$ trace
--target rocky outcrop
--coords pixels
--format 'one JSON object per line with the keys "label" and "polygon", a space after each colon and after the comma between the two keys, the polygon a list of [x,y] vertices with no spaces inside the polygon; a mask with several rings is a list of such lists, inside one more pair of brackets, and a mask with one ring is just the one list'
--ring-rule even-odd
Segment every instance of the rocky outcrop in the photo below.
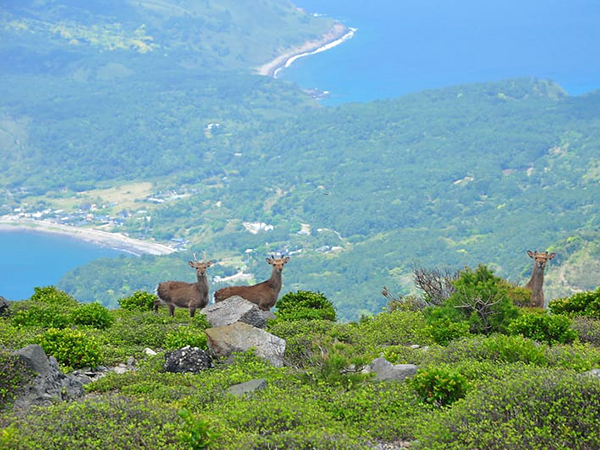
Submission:
{"label": "rocky outcrop", "polygon": [[418,366],[411,364],[398,364],[394,365],[382,357],[373,360],[371,364],[366,368],[365,372],[372,372],[376,373],[375,379],[380,381],[387,380],[392,380],[401,381],[407,378],[414,376],[418,370]]}
{"label": "rocky outcrop", "polygon": [[267,381],[263,378],[251,380],[247,382],[234,385],[230,386],[228,390],[229,393],[236,396],[243,396],[250,395],[255,392],[259,390],[265,389],[267,386]]}
{"label": "rocky outcrop", "polygon": [[8,300],[1,296],[0,297],[0,317],[7,316],[9,315],[9,305]]}
{"label": "rocky outcrop", "polygon": [[167,372],[178,373],[192,373],[196,374],[202,371],[213,367],[213,362],[211,356],[205,351],[196,347],[187,346],[177,350],[166,352],[165,357],[165,362],[163,367]]}
{"label": "rocky outcrop", "polygon": [[267,324],[267,320],[275,318],[275,315],[269,311],[263,311],[255,304],[246,300],[239,296],[233,296],[221,301],[208,306],[202,310],[211,326],[216,327],[226,326],[238,322],[243,322],[258,328],[265,328]]}
{"label": "rocky outcrop", "polygon": [[52,356],[48,358],[41,346],[37,345],[30,345],[15,352],[34,374],[34,378],[19,394],[14,402],[14,408],[26,408],[33,405],[40,406],[48,406],[55,402],[72,400],[84,396],[83,384],[76,377],[64,374],[59,371],[57,360]]}
{"label": "rocky outcrop", "polygon": [[286,346],[286,341],[265,331],[242,322],[237,322],[230,325],[218,327],[210,328],[205,331],[207,336],[208,344],[211,351],[218,357],[227,357],[234,352],[243,352],[255,347],[257,355],[262,358],[268,361],[275,367],[283,367],[284,363],[284,354]]}

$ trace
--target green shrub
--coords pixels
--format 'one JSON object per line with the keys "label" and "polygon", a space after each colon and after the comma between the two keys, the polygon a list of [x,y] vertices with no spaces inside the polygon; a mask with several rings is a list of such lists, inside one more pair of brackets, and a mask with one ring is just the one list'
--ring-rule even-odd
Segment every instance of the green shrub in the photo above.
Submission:
{"label": "green shrub", "polygon": [[18,439],[12,439],[10,449],[18,450],[41,449],[70,449],[81,448],[98,450],[103,449],[141,449],[145,448],[182,450],[190,448],[181,443],[177,437],[179,419],[175,409],[170,408],[161,403],[108,395],[101,397],[88,398],[80,402],[59,403],[45,408],[36,408],[29,412],[26,417],[15,421],[12,426],[17,430]]}
{"label": "green shrub", "polygon": [[27,382],[31,379],[33,374],[21,358],[15,354],[0,350],[0,381],[0,408],[9,405],[15,397],[16,393],[27,384]]}
{"label": "green shrub", "polygon": [[531,307],[532,303],[532,295],[531,291],[523,287],[509,285],[507,282],[507,292],[509,297],[515,306],[523,308],[524,307]]}
{"label": "green shrub", "polygon": [[333,304],[321,293],[299,290],[295,293],[286,293],[277,303],[277,308],[276,315],[280,320],[290,321],[306,319],[319,320],[325,320],[336,321],[336,313]]}
{"label": "green shrub", "polygon": [[437,367],[429,367],[424,369],[420,369],[414,377],[409,380],[409,385],[413,387],[423,402],[440,407],[447,406],[464,397],[467,391],[468,385],[466,378],[461,374],[448,366],[439,366]]}
{"label": "green shrub", "polygon": [[578,335],[579,339],[582,343],[589,343],[595,346],[600,346],[600,320],[595,319],[588,317],[583,316],[573,317],[572,327]]}
{"label": "green shrub", "polygon": [[514,448],[541,449],[574,448],[585,449],[600,448],[600,384],[597,378],[586,375],[576,375],[572,372],[535,368],[528,368],[514,373],[510,378],[491,383],[476,391],[470,391],[465,400],[457,403],[448,411],[441,412],[423,423],[416,432],[419,443],[417,448],[436,449],[501,449]]}
{"label": "green shrub", "polygon": [[34,287],[34,294],[29,298],[33,302],[38,302],[50,305],[54,305],[73,308],[79,305],[75,299],[65,292],[53,286],[48,286],[44,287]]}
{"label": "green shrub", "polygon": [[131,310],[137,310],[148,311],[153,309],[154,303],[157,299],[156,295],[143,291],[135,291],[132,295],[118,300],[119,305],[122,309]]}
{"label": "green shrub", "polygon": [[468,322],[464,320],[459,311],[454,308],[448,307],[431,307],[426,310],[427,332],[437,344],[446,345],[452,340],[463,337],[470,335],[470,327]]}
{"label": "green shrub", "polygon": [[91,326],[98,329],[105,329],[110,327],[114,322],[114,318],[108,309],[98,303],[92,303],[88,304],[84,304],[72,311],[72,322],[77,325]]}
{"label": "green shrub", "polygon": [[201,329],[195,327],[181,326],[175,330],[167,333],[165,343],[165,349],[170,350],[176,350],[188,346],[193,347],[197,347],[204,350],[208,349],[207,342],[207,338],[205,332]]}
{"label": "green shrub", "polygon": [[183,422],[181,429],[177,434],[178,439],[188,448],[193,450],[209,448],[217,437],[216,433],[212,430],[210,424],[204,419],[195,416],[188,410],[184,409],[177,412]]}
{"label": "green shrub", "polygon": [[347,332],[347,340],[355,346],[359,352],[363,352],[371,350],[375,347],[393,345],[428,344],[433,342],[429,334],[426,329],[426,324],[425,317],[422,311],[410,311],[397,310],[389,312],[383,312],[375,316],[362,319],[358,325],[347,324],[340,332],[345,329]]}
{"label": "green shrub", "polygon": [[70,368],[94,367],[98,366],[101,360],[101,348],[97,341],[79,330],[67,329],[56,329],[50,328],[38,340],[39,344],[49,356],[54,356],[59,363]]}
{"label": "green shrub", "polygon": [[63,328],[68,327],[72,325],[72,315],[71,317],[72,308],[66,308],[59,305],[30,302],[23,302],[20,309],[15,312],[12,318],[14,326],[24,327]]}
{"label": "green shrub", "polygon": [[511,287],[502,278],[496,277],[490,269],[483,265],[479,265],[475,271],[467,267],[453,283],[455,290],[443,306],[451,306],[461,313],[464,319],[469,321],[471,332],[489,334],[493,332],[503,332],[513,318],[518,317],[518,310],[514,305],[510,297]]}
{"label": "green shrub", "polygon": [[518,334],[532,339],[538,342],[542,342],[551,345],[557,343],[570,343],[574,341],[577,336],[576,331],[570,328],[572,323],[569,318],[563,315],[551,315],[543,313],[522,314],[508,326],[508,333],[514,335]]}
{"label": "green shrub", "polygon": [[565,314],[571,316],[588,316],[596,319],[600,319],[600,286],[597,290],[593,291],[578,293],[566,298],[556,299],[549,303],[549,309],[555,314]]}

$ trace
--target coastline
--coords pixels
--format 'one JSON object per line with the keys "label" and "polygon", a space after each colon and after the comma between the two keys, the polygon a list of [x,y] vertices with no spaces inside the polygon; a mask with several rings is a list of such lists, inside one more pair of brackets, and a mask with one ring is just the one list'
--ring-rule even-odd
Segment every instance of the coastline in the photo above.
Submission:
{"label": "coastline", "polygon": [[94,229],[80,228],[42,220],[31,220],[23,219],[11,216],[0,216],[0,232],[29,232],[53,234],[71,237],[80,240],[103,247],[107,247],[126,252],[139,256],[143,254],[160,255],[164,255],[176,252],[175,249],[159,243],[131,238],[121,233],[115,233]]}
{"label": "coastline", "polygon": [[255,71],[260,75],[276,78],[279,72],[290,65],[299,58],[325,51],[338,45],[353,37],[356,29],[347,27],[340,23],[336,23],[330,31],[322,35],[320,39],[308,41],[301,45],[288,50],[278,56],[269,62],[256,68]]}

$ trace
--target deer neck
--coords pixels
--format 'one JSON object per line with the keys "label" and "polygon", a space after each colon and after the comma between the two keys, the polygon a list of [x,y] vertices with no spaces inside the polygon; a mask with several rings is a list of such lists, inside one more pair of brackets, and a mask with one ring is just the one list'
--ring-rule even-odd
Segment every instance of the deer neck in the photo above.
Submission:
{"label": "deer neck", "polygon": [[208,285],[207,277],[206,274],[200,275],[197,274],[197,285],[200,286],[204,286]]}
{"label": "deer neck", "polygon": [[544,279],[544,269],[540,268],[537,264],[534,264],[534,265],[531,277],[527,285],[527,287],[528,287],[532,289],[539,289],[542,287]]}
{"label": "deer neck", "polygon": [[270,278],[268,281],[269,285],[276,291],[279,292],[282,286],[282,272],[277,272],[277,270],[273,268],[272,273]]}

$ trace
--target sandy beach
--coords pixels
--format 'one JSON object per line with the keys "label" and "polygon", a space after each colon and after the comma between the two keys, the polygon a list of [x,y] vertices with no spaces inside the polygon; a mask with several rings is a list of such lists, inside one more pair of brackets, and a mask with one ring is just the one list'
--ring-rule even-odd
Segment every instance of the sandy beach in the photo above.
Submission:
{"label": "sandy beach", "polygon": [[81,228],[59,224],[50,221],[23,219],[12,216],[2,216],[0,219],[0,232],[20,232],[25,231],[47,233],[67,236],[97,245],[116,249],[139,255],[143,254],[162,255],[173,253],[175,249],[159,243],[131,238],[121,233],[108,232],[95,229]]}
{"label": "sandy beach", "polygon": [[322,35],[320,39],[308,41],[301,45],[290,49],[281,54],[271,61],[255,69],[258,74],[266,76],[276,77],[278,72],[282,69],[290,65],[299,58],[327,50],[336,46],[351,38],[356,30],[348,27],[338,22],[330,31]]}

